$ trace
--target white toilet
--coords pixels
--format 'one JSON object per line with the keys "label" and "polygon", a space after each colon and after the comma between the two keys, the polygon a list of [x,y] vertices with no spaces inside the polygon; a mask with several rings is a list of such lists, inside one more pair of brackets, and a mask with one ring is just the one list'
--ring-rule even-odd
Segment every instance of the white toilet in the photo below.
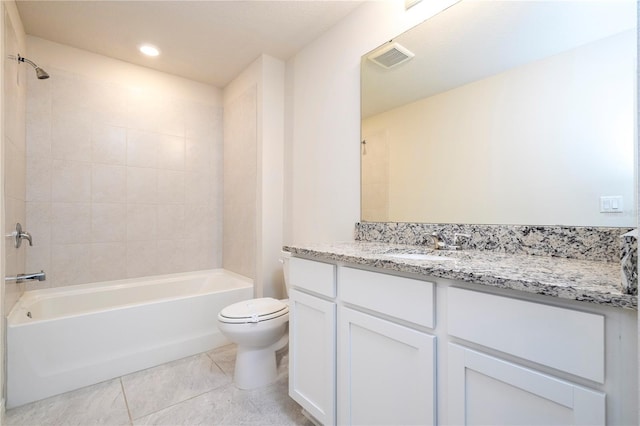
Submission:
{"label": "white toilet", "polygon": [[[289,311],[288,300],[278,300],[267,297],[247,300],[230,305],[221,310],[218,316],[218,322],[219,330],[231,341],[237,344],[237,352],[234,376],[234,382],[239,389],[252,389],[262,387],[274,382],[277,376],[277,369],[275,352],[285,347],[288,342],[287,326],[289,319]],[[291,253],[283,252],[281,259],[283,265],[285,280],[285,287],[288,291],[288,261]]]}

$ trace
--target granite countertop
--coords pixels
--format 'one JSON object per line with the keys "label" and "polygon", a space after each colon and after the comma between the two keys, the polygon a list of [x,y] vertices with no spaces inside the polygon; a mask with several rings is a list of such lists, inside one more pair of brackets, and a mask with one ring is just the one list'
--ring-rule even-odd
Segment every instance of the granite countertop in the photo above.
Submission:
{"label": "granite countertop", "polygon": [[[375,267],[387,270],[462,281],[500,288],[510,289],[568,299],[637,310],[637,297],[623,293],[621,283],[621,268],[619,262],[609,262],[569,259],[565,258],[497,253],[497,252],[464,250],[458,251],[437,251],[420,246],[357,241],[326,244],[285,246],[283,249],[297,255],[324,260]],[[450,258],[449,260],[418,260],[395,258],[388,255],[395,253],[411,253],[428,254]]]}

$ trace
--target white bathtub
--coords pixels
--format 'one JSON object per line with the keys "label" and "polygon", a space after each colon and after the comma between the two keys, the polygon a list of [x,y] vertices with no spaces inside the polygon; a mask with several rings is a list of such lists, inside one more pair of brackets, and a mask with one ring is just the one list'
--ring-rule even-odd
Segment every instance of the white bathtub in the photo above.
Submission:
{"label": "white bathtub", "polygon": [[105,282],[25,292],[9,315],[7,322],[7,408],[13,407],[212,349],[228,342],[217,328],[217,314],[224,306],[253,297],[253,282],[249,279],[220,269],[215,270]]}

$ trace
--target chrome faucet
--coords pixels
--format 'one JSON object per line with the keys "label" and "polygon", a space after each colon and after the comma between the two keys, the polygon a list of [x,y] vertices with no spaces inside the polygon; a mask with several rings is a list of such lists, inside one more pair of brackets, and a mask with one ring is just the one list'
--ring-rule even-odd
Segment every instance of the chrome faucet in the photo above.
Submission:
{"label": "chrome faucet", "polygon": [[42,271],[38,273],[24,274],[18,274],[17,276],[11,277],[5,277],[5,281],[15,281],[18,283],[28,280],[46,281],[46,275],[44,271]]}
{"label": "chrome faucet", "polygon": [[433,248],[436,250],[458,250],[462,247],[457,243],[461,237],[467,238],[471,238],[471,235],[467,234],[458,233],[454,233],[454,237],[453,244],[448,244],[445,239],[440,232],[435,231],[431,235],[433,242]]}
{"label": "chrome faucet", "polygon": [[434,250],[438,250],[442,247],[440,246],[446,245],[444,241],[444,237],[442,236],[440,232],[434,231],[431,235],[433,243],[433,248]]}

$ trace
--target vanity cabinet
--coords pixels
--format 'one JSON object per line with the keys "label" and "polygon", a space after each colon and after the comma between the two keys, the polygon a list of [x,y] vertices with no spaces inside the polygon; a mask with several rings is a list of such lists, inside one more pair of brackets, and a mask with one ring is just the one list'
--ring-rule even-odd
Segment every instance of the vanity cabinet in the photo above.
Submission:
{"label": "vanity cabinet", "polygon": [[340,305],[338,313],[338,424],[347,425],[435,424],[436,404],[435,393],[435,375],[436,337],[425,331],[424,327],[433,327],[433,285],[427,282],[344,267],[339,269],[338,284]]}
{"label": "vanity cabinet", "polygon": [[290,317],[289,326],[289,395],[316,419],[323,424],[328,425],[335,424],[336,386],[336,330],[335,275],[336,266],[324,263],[295,258],[291,258],[289,266],[290,281],[289,300]]}
{"label": "vanity cabinet", "polygon": [[338,425],[377,425],[410,424],[422,425],[435,424],[435,337],[383,319],[348,308],[341,308],[339,314],[339,339]]}
{"label": "vanity cabinet", "polygon": [[465,425],[601,425],[605,425],[605,394],[521,366],[462,346],[450,343],[448,347],[448,373],[447,377],[448,391],[448,424]]}
{"label": "vanity cabinet", "polygon": [[[448,367],[448,419],[450,423],[470,425],[503,424],[519,424],[524,418],[528,424],[584,425],[589,424],[605,424],[605,394],[518,364],[518,359],[553,368],[561,374],[565,373],[601,384],[605,383],[605,316],[453,287],[447,289],[447,331],[449,335],[461,339],[462,344],[449,343],[447,355]],[[517,357],[515,362],[483,353],[482,348]],[[462,345],[468,342],[480,345],[478,351]]]}
{"label": "vanity cabinet", "polygon": [[637,349],[637,312],[534,295],[526,295],[509,290],[502,291],[450,280],[426,280],[344,265],[292,258],[290,301],[290,395],[324,425],[429,424],[483,425],[492,424],[638,424]]}

